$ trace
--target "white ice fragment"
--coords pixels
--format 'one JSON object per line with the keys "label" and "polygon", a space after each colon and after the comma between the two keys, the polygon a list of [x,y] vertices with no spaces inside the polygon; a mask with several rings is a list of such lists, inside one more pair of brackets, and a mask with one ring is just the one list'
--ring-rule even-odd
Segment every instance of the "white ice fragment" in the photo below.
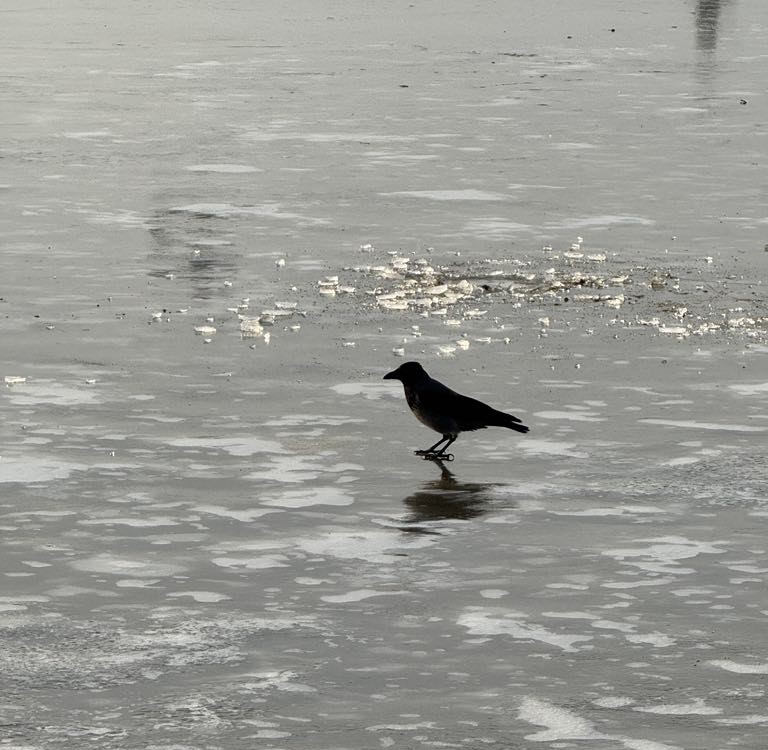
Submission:
{"label": "white ice fragment", "polygon": [[280,258],[275,261],[276,268],[282,268],[286,265],[286,261],[284,258]]}
{"label": "white ice fragment", "polygon": [[13,385],[22,384],[26,382],[26,376],[5,376],[4,381],[6,385]]}
{"label": "white ice fragment", "polygon": [[434,296],[438,296],[444,294],[448,291],[448,286],[445,284],[440,284],[424,289],[424,293],[430,295]]}
{"label": "white ice fragment", "polygon": [[405,349],[401,347],[396,347],[392,349],[392,354],[395,356],[400,357],[404,357],[405,355]]}
{"label": "white ice fragment", "polygon": [[346,341],[342,343],[342,346],[345,347],[351,348],[356,346],[356,342],[352,341]]}
{"label": "white ice fragment", "polygon": [[476,319],[482,317],[486,315],[488,311],[486,310],[474,309],[470,309],[465,312],[465,317],[472,319]]}
{"label": "white ice fragment", "polygon": [[321,287],[318,292],[322,295],[330,297],[336,297],[336,289],[329,287]]}
{"label": "white ice fragment", "polygon": [[240,329],[242,337],[252,337],[261,336],[263,333],[263,328],[259,320],[254,318],[244,318],[240,323]]}
{"label": "white ice fragment", "polygon": [[659,325],[658,330],[660,333],[683,336],[688,336],[690,332],[685,326],[677,326]]}
{"label": "white ice fragment", "polygon": [[280,301],[275,301],[275,307],[279,310],[295,310],[298,306],[298,302]]}
{"label": "white ice fragment", "polygon": [[443,321],[445,326],[450,326],[457,327],[461,325],[462,321],[459,319],[447,319]]}
{"label": "white ice fragment", "polygon": [[194,326],[194,333],[201,335],[210,335],[215,334],[218,330],[213,326],[207,325]]}
{"label": "white ice fragment", "polygon": [[433,306],[433,299],[426,297],[428,298],[414,298],[409,301],[412,306],[425,308]]}
{"label": "white ice fragment", "polygon": [[269,332],[265,332],[267,333],[264,333],[263,338],[265,344],[269,344],[270,343],[271,335]]}
{"label": "white ice fragment", "polygon": [[543,327],[548,328],[546,327],[550,327],[551,323],[551,322],[549,317],[542,317],[538,319],[538,323]]}
{"label": "white ice fragment", "polygon": [[161,312],[152,312],[151,316],[153,320],[158,321],[162,319],[163,313]]}
{"label": "white ice fragment", "polygon": [[233,282],[229,280],[226,280],[223,282],[225,287],[231,287],[233,286]]}
{"label": "white ice fragment", "polygon": [[466,279],[462,279],[456,284],[454,286],[456,290],[465,295],[470,294],[474,289],[473,285],[468,281]]}
{"label": "white ice fragment", "polygon": [[470,342],[466,339],[460,339],[455,342],[455,343],[457,347],[463,350],[467,350],[470,346]]}
{"label": "white ice fragment", "polygon": [[596,254],[588,254],[587,259],[594,262],[604,262],[606,259],[606,255],[602,253]]}
{"label": "white ice fragment", "polygon": [[379,302],[380,306],[386,309],[391,310],[400,310],[400,311],[408,309],[408,304],[405,300],[399,301],[391,301],[385,300]]}

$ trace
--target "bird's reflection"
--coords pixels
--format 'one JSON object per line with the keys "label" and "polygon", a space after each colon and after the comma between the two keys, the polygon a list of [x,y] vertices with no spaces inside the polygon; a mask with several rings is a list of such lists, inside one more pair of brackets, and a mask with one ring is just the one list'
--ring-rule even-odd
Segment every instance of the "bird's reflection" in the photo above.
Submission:
{"label": "bird's reflection", "polygon": [[717,48],[720,16],[722,7],[727,4],[727,0],[698,0],[695,13],[696,31],[696,46],[699,51],[708,52],[712,52]]}
{"label": "bird's reflection", "polygon": [[209,213],[202,207],[196,211],[188,211],[184,209],[155,209],[149,222],[150,245],[149,262],[153,268],[149,272],[149,276],[166,277],[171,274],[187,279],[191,282],[191,297],[195,300],[205,300],[222,294],[224,280],[237,274],[240,257],[232,248],[231,234],[233,230],[228,219]]}
{"label": "bird's reflection", "polygon": [[420,489],[405,498],[403,502],[408,512],[401,527],[403,531],[426,534],[440,533],[427,524],[442,521],[467,521],[478,517],[487,512],[488,490],[492,485],[481,483],[466,483],[459,481],[440,459],[434,459],[430,462],[434,464],[440,469],[440,477],[423,483]]}

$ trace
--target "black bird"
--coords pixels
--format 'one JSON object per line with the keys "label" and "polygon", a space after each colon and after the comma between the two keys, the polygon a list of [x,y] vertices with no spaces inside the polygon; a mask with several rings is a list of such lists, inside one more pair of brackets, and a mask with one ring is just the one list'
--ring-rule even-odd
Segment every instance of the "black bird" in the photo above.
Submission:
{"label": "black bird", "polygon": [[453,455],[445,451],[457,438],[459,433],[494,426],[505,427],[526,434],[530,429],[521,423],[519,418],[497,410],[475,399],[459,394],[428,375],[419,362],[405,362],[394,371],[385,375],[383,379],[394,379],[402,381],[408,406],[421,423],[443,435],[439,441],[427,449],[414,451],[415,453],[429,459],[453,460]]}

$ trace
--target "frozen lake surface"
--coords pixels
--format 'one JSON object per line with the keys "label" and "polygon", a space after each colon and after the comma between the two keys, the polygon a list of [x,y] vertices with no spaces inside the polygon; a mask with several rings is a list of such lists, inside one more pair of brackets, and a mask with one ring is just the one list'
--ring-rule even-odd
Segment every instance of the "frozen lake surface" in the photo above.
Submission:
{"label": "frozen lake surface", "polygon": [[[28,750],[48,748],[338,750],[369,748],[593,748],[601,750],[763,750],[768,729],[768,499],[765,450],[768,437],[768,206],[768,16],[763,0],[524,2],[397,2],[377,11],[349,1],[258,4],[236,0],[119,7],[72,1],[63,8],[6,7],[0,15],[3,71],[0,165],[0,387],[0,673],[0,746]],[[518,415],[532,428],[526,437],[494,429],[462,436],[452,448],[457,460],[443,466],[412,456],[436,439],[409,415],[400,388],[380,377],[406,359],[418,359],[443,382]]]}

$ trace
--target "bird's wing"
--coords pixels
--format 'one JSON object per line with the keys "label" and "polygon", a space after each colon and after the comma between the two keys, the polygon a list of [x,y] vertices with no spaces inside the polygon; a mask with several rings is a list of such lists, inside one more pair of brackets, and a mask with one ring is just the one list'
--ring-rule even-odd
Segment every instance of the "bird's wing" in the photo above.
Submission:
{"label": "bird's wing", "polygon": [[[476,399],[459,394],[433,378],[420,389],[419,398],[423,408],[432,412],[439,412],[447,414],[459,424],[462,431],[479,429],[494,424],[498,423],[498,415],[509,417],[486,404]],[[518,418],[514,417],[512,421],[519,422]]]}

